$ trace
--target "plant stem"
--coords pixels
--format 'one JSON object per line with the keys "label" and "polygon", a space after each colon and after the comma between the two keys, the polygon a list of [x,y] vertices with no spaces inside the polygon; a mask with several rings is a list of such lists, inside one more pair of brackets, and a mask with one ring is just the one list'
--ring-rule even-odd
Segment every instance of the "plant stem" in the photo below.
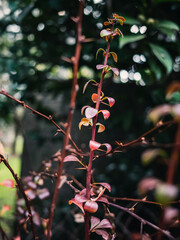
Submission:
{"label": "plant stem", "polygon": [[109,203],[110,206],[117,208],[125,212],[126,212],[131,215],[142,223],[145,224],[146,224],[157,230],[161,232],[167,237],[172,240],[175,240],[175,238],[167,231],[160,228],[154,224],[144,219],[133,212],[127,208],[123,207],[113,203]]}
{"label": "plant stem", "polygon": [[[86,195],[87,199],[90,199],[91,181],[92,164],[94,155],[94,151],[90,151],[89,163],[88,166],[86,176]],[[98,84],[97,100],[96,104],[96,108],[99,112],[99,106],[100,104],[102,87],[105,74],[105,70],[103,68],[99,86]],[[90,239],[89,224],[89,213],[87,212],[85,212],[85,240],[89,240]],[[96,131],[96,126],[98,115],[96,115],[93,120],[92,133],[91,141],[95,141]],[[109,53],[110,46],[111,40],[110,38],[109,38],[107,47],[104,61],[104,65],[107,65],[107,61]]]}
{"label": "plant stem", "polygon": [[47,240],[51,240],[51,231],[53,218],[59,191],[59,185],[60,187],[62,173],[63,167],[63,162],[66,155],[67,147],[70,137],[70,133],[75,106],[75,102],[78,89],[78,81],[77,77],[79,65],[79,60],[81,52],[82,44],[82,22],[84,6],[84,0],[81,0],[80,2],[78,16],[76,19],[77,27],[77,37],[76,44],[75,55],[73,58],[73,80],[71,94],[71,98],[69,108],[67,124],[63,146],[62,150],[61,159],[59,156],[59,165],[58,170],[56,183],[55,187],[52,201],[50,210],[49,219],[47,230]]}
{"label": "plant stem", "polygon": [[36,236],[34,223],[32,218],[32,214],[31,210],[30,203],[26,195],[20,180],[17,175],[11,167],[6,159],[1,155],[0,156],[0,162],[2,161],[4,164],[8,169],[11,173],[16,182],[17,186],[21,193],[25,201],[26,206],[28,211],[28,216],[30,221],[30,225],[32,230],[33,237],[35,240],[39,238]]}
{"label": "plant stem", "polygon": [[178,123],[176,136],[175,141],[176,144],[173,149],[172,152],[169,164],[167,175],[167,183],[172,184],[173,184],[173,182],[176,170],[177,170],[178,160],[180,152],[180,148],[178,144],[179,142],[180,144],[180,123]]}

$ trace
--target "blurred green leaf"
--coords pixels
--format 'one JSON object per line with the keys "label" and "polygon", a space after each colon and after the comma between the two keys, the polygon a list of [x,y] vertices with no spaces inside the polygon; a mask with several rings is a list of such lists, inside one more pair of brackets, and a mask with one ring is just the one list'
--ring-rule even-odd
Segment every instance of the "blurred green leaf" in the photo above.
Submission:
{"label": "blurred green leaf", "polygon": [[171,72],[173,67],[173,63],[172,59],[170,55],[165,49],[158,45],[152,44],[153,43],[149,44],[151,49],[153,53],[157,58],[164,66],[166,69],[167,73],[170,73]]}
{"label": "blurred green leaf", "polygon": [[179,26],[175,23],[171,21],[165,20],[158,20],[158,21],[155,25],[156,27],[161,28],[167,28],[167,29],[179,31]]}
{"label": "blurred green leaf", "polygon": [[164,183],[160,183],[162,184],[158,184],[155,191],[155,197],[158,202],[164,204],[168,204],[168,202],[173,201],[175,200],[178,195],[178,190],[176,186]]}
{"label": "blurred green leaf", "polygon": [[131,43],[142,40],[142,39],[146,38],[146,35],[142,35],[144,34],[140,35],[127,35],[123,37],[125,38],[120,38],[119,45],[121,49],[124,45],[125,45],[129,43]]}
{"label": "blurred green leaf", "polygon": [[172,95],[171,95],[167,98],[168,102],[173,104],[176,103],[180,103],[180,92],[176,91],[177,92],[173,92]]}

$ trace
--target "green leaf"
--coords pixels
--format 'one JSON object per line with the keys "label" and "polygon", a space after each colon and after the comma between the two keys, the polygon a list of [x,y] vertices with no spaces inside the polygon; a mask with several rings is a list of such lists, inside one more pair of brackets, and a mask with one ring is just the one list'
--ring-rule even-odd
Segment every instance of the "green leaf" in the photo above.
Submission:
{"label": "green leaf", "polygon": [[102,48],[99,48],[96,53],[96,58],[97,60],[98,53],[101,51],[105,52],[106,51]]}
{"label": "green leaf", "polygon": [[167,155],[165,151],[161,149],[157,149],[159,148],[155,149],[149,149],[144,152],[143,153],[141,157],[142,161],[143,164],[146,165],[147,165],[156,159],[160,158],[163,159],[161,158],[166,159],[167,157]]}
{"label": "green leaf", "polygon": [[146,38],[146,35],[140,34],[142,35],[127,35],[123,37],[125,38],[121,38],[119,42],[119,45],[121,49],[124,45],[125,45],[129,43],[130,43],[142,40],[142,39]]}
{"label": "green leaf", "polygon": [[159,20],[155,25],[155,27],[162,28],[166,28],[172,30],[179,31],[180,28],[179,27],[177,24],[171,21],[165,20]]}
{"label": "green leaf", "polygon": [[160,80],[162,76],[162,74],[161,69],[157,63],[158,62],[154,60],[156,59],[148,59],[149,63],[149,65],[151,69],[155,75],[157,80]]}
{"label": "green leaf", "polygon": [[173,66],[173,62],[171,57],[170,55],[165,49],[158,45],[153,44],[149,44],[151,49],[153,53],[157,58],[164,66],[165,67],[168,74],[172,71]]}
{"label": "green leaf", "polygon": [[174,92],[169,96],[165,99],[167,99],[169,103],[173,104],[178,103],[180,103],[180,92],[176,91]]}

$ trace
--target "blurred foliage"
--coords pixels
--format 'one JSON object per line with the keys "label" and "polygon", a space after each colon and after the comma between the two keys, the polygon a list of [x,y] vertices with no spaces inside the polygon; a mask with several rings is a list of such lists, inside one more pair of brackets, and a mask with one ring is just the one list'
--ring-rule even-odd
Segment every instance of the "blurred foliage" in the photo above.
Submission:
{"label": "blurred foliage", "polygon": [[[92,92],[90,86],[82,96],[83,85],[90,79],[98,80],[98,75],[96,69],[96,64],[101,64],[103,60],[101,52],[95,60],[97,48],[106,48],[106,42],[100,38],[99,34],[103,27],[103,22],[115,12],[126,19],[125,25],[121,29],[125,38],[115,39],[111,46],[111,50],[117,53],[118,62],[114,64],[111,57],[109,63],[120,70],[120,76],[116,78],[108,76],[104,84],[103,91],[107,96],[111,96],[117,101],[111,112],[111,117],[106,124],[106,132],[102,134],[102,138],[115,145],[114,140],[129,141],[134,139],[153,126],[146,118],[148,111],[155,106],[169,102],[174,103],[179,102],[179,90],[168,99],[166,97],[166,90],[169,84],[179,80],[180,65],[179,16],[180,7],[179,0],[136,0],[125,1],[107,0],[87,0],[84,11],[83,26],[83,34],[92,41],[83,44],[80,66],[79,79],[80,90],[78,94],[77,105],[78,118],[80,122],[80,109],[84,104],[88,106]],[[72,74],[70,63],[64,62],[63,57],[71,58],[74,53],[76,34],[75,24],[70,17],[77,15],[78,5],[78,0],[27,0],[21,1],[15,0],[1,1],[0,12],[0,88],[3,87],[18,98],[33,104],[38,110],[42,110],[46,113],[53,113],[52,107],[45,105],[43,99],[50,94],[55,102],[57,95],[66,93],[65,98],[69,100]],[[155,176],[165,180],[165,166],[159,161],[145,167],[141,166],[141,159],[142,147],[136,147],[110,158],[100,159],[95,163],[95,175],[98,181],[108,181],[112,186],[112,195],[133,197],[137,195],[137,184],[143,176]],[[0,96],[0,117],[8,121],[12,120],[12,108],[16,108],[4,97]],[[82,129],[79,133],[78,122],[73,125],[77,130],[74,134],[79,144],[87,140],[90,131]],[[163,143],[173,142],[175,129],[173,128],[166,133],[161,133],[157,139]],[[64,206],[65,211],[61,213],[63,219],[66,211]],[[69,236],[64,232],[61,237]],[[166,152],[170,156],[170,149]],[[68,216],[67,224],[71,217]],[[72,224],[71,228],[77,227]]]}

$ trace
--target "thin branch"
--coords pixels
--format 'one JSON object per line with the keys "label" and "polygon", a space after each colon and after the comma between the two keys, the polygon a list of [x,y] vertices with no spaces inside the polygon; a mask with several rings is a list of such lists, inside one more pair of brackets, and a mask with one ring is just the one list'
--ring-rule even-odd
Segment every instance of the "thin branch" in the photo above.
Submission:
{"label": "thin branch", "polygon": [[2,239],[3,240],[10,240],[7,235],[3,228],[2,227],[0,223],[0,231]]}
{"label": "thin branch", "polygon": [[75,56],[71,59],[73,59],[73,81],[72,85],[71,98],[69,108],[67,124],[63,146],[62,150],[61,159],[59,159],[59,164],[56,183],[55,187],[52,201],[50,209],[49,220],[47,230],[47,240],[51,240],[51,231],[54,214],[55,209],[59,191],[59,186],[60,186],[63,167],[63,162],[66,155],[68,143],[70,139],[70,133],[75,106],[75,102],[78,89],[78,77],[77,79],[79,65],[80,53],[81,55],[82,41],[83,38],[82,33],[82,24],[84,5],[84,0],[81,0],[79,4],[79,8],[78,17],[73,19],[77,25],[77,36],[76,43]]}
{"label": "thin branch", "polygon": [[[24,101],[21,101],[17,99],[11,95],[7,93],[3,88],[0,92],[0,94],[4,95],[9,98],[15,101],[21,105],[25,108],[30,110],[32,113],[40,116],[48,120],[54,125],[56,126],[58,132],[62,132],[63,136],[64,135],[67,133],[52,119],[54,118],[50,115],[48,116],[34,109],[26,104],[25,103]],[[81,151],[77,146],[73,140],[71,136],[69,136],[69,139],[74,147],[77,151],[77,152],[81,152]]]}
{"label": "thin branch", "polygon": [[142,223],[145,224],[146,224],[155,229],[158,231],[162,232],[165,236],[172,240],[175,240],[175,238],[167,231],[160,228],[154,224],[144,219],[133,212],[127,208],[123,207],[113,203],[109,203],[110,206],[117,208],[131,215]]}
{"label": "thin branch", "polygon": [[17,186],[23,197],[25,201],[28,212],[28,216],[30,220],[31,230],[32,228],[33,237],[35,240],[39,238],[36,236],[34,223],[32,217],[32,213],[30,203],[27,197],[23,188],[23,186],[20,180],[17,175],[11,167],[6,159],[1,155],[0,156],[0,162],[2,161],[4,164],[8,169],[11,173],[13,177],[16,182]]}

